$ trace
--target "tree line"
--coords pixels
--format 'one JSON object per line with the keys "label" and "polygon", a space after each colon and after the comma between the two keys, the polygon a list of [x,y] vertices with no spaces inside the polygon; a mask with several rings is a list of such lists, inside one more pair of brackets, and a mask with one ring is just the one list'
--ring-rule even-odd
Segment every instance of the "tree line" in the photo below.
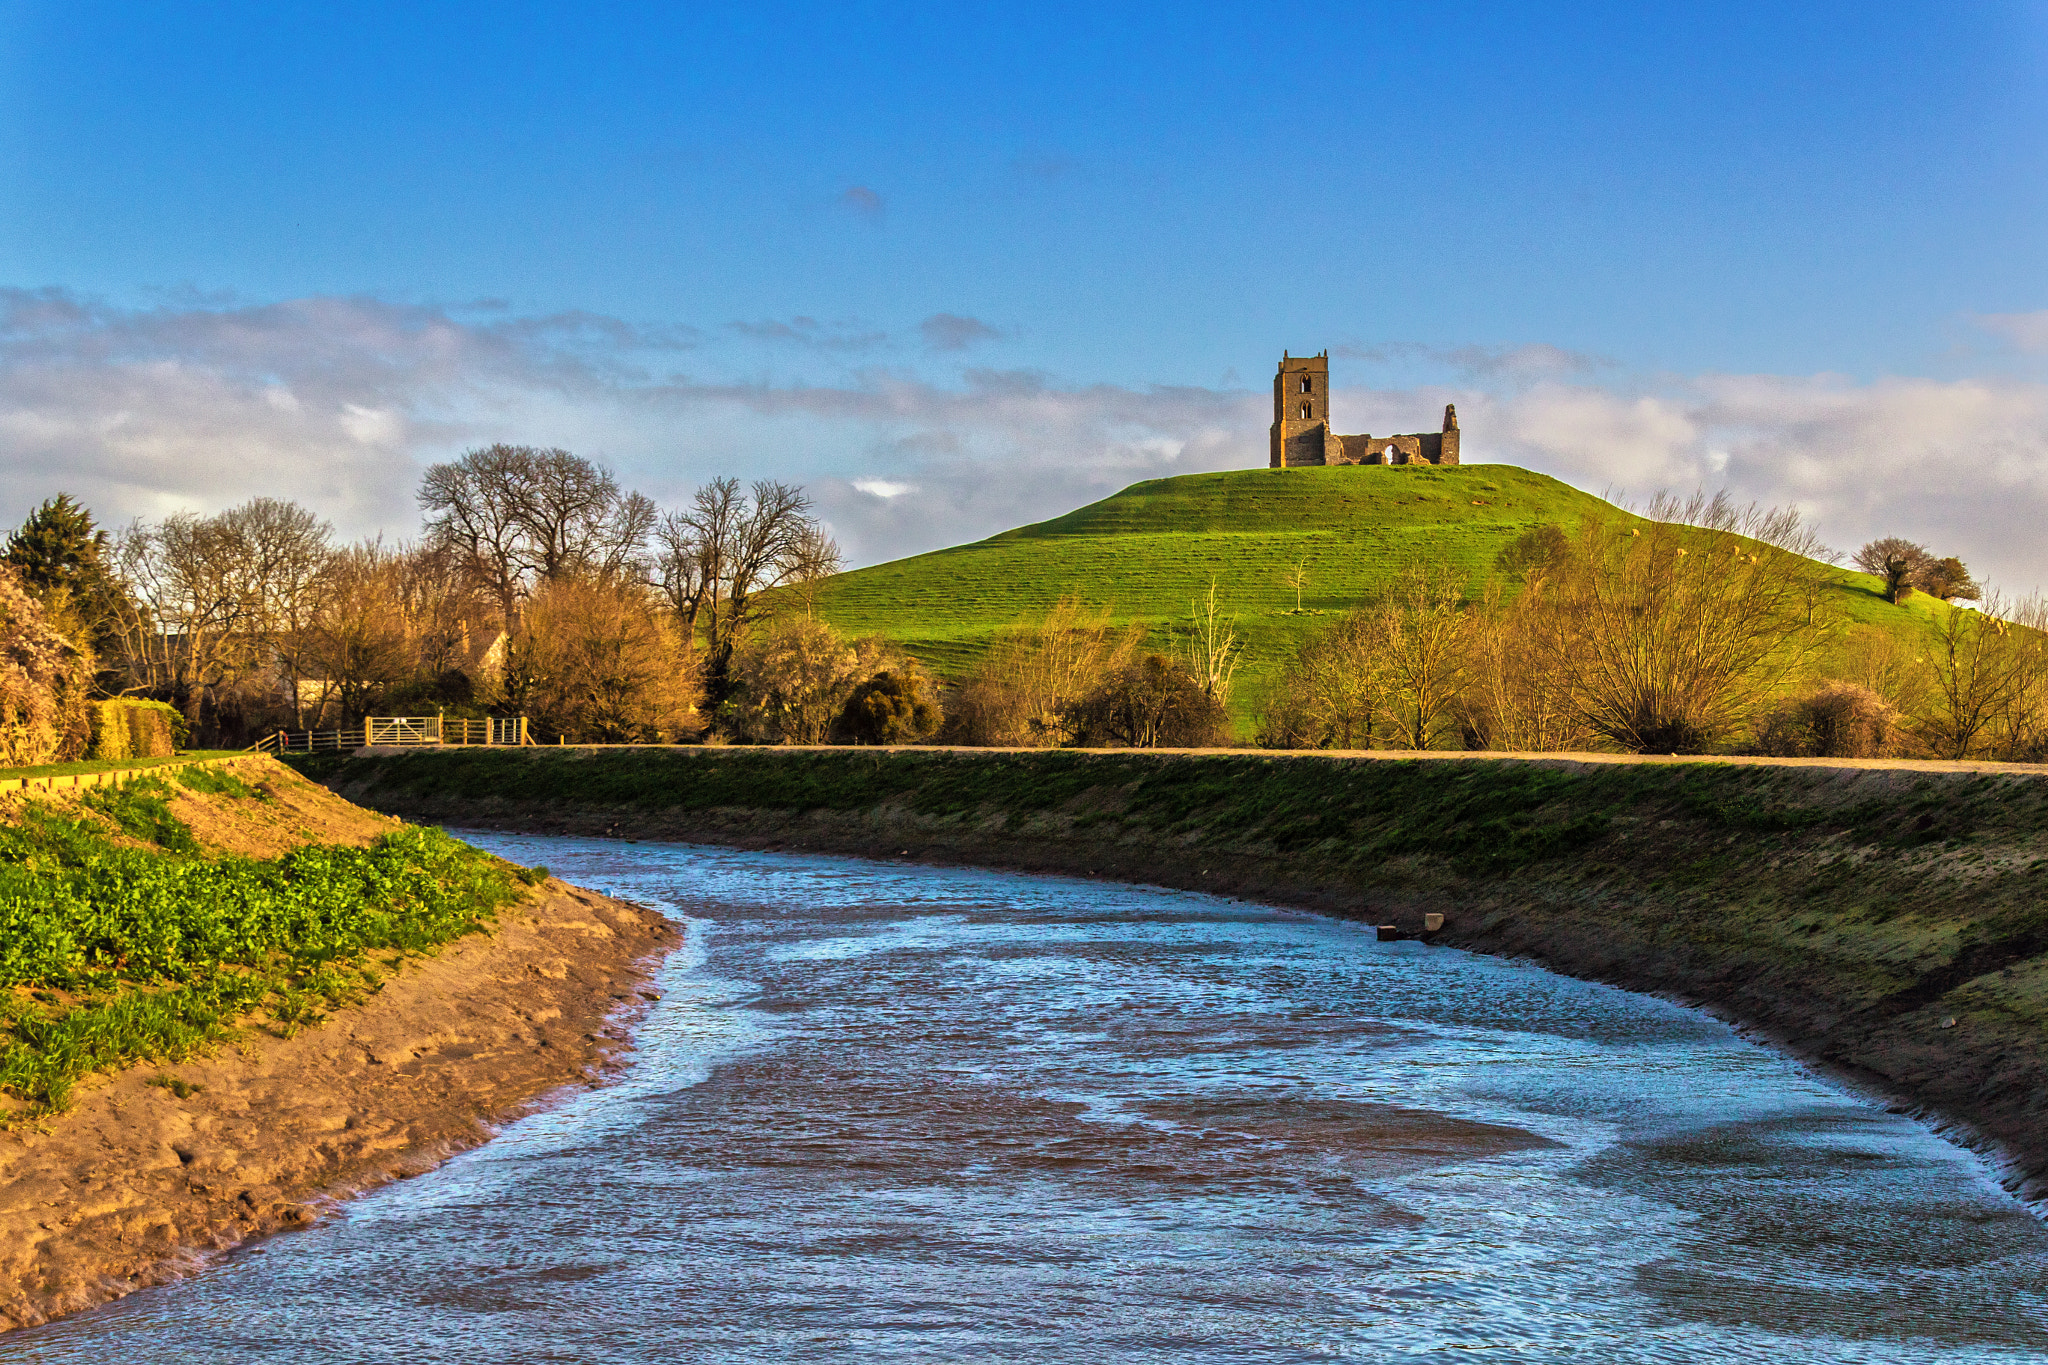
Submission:
{"label": "tree line", "polygon": [[2048,760],[2048,617],[2039,598],[2013,604],[1983,593],[1962,563],[1892,537],[1864,546],[1852,563],[1879,576],[1886,601],[1903,602],[1916,590],[1943,604],[1920,621],[1858,622],[1848,617],[1829,553],[1794,511],[1746,509],[1701,494],[1686,502],[1659,498],[1642,516],[1594,516],[1571,528],[1535,527],[1510,542],[1484,576],[1423,560],[1407,565],[1379,597],[1354,609],[1302,645],[1264,706],[1257,742],[1274,747],[1380,748],[1665,753],[1746,752],[1792,757],[1982,757],[2026,761]]}
{"label": "tree line", "polygon": [[[272,730],[355,726],[366,713],[527,714],[545,737],[581,742],[658,742],[697,737],[717,718],[740,737],[780,734],[791,725],[759,687],[800,619],[766,628],[762,596],[783,588],[792,603],[842,563],[802,489],[772,480],[713,479],[681,506],[664,510],[592,461],[558,449],[494,445],[427,469],[417,492],[423,527],[414,540],[339,542],[328,524],[296,503],[261,497],[208,517],[186,512],[110,532],[68,494],[46,500],[7,541],[0,613],[6,663],[0,681],[0,731],[18,735],[17,754],[73,756],[83,743],[82,703],[91,696],[156,698],[180,709],[199,743],[242,744]],[[934,721],[930,678],[909,661],[868,644],[834,666],[852,674],[845,693],[887,674],[886,731]]]}
{"label": "tree line", "polygon": [[[1229,705],[1246,642],[1213,580],[1177,621],[1115,623],[1110,608],[1071,597],[1001,635],[949,684],[891,641],[847,638],[816,616],[816,594],[842,557],[798,486],[717,478],[666,510],[589,460],[558,449],[494,445],[428,468],[417,491],[422,530],[412,540],[341,542],[313,512],[264,497],[210,516],[184,513],[110,532],[66,494],[45,501],[7,541],[0,584],[0,761],[27,762],[81,751],[91,697],[148,697],[177,707],[201,744],[243,744],[275,728],[353,728],[367,714],[526,715],[542,739],[576,742],[951,743],[1003,746],[1208,746],[1233,742]],[[1961,561],[1894,537],[1871,542],[1853,558],[1893,604],[1921,595],[1940,603],[1907,628],[1849,619],[1832,554],[1794,512],[1742,508],[1702,495],[1522,533],[1480,574],[1420,559],[1302,643],[1255,707],[1254,743],[1271,747],[1683,753],[1738,750],[1800,756],[2048,757],[2048,624],[2038,600],[2008,604],[1978,587]]]}

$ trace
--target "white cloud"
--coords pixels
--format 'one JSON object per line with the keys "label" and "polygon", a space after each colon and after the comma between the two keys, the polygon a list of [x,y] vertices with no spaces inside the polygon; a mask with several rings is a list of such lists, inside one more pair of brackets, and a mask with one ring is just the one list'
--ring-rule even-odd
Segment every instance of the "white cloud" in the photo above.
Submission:
{"label": "white cloud", "polygon": [[1843,549],[1882,534],[1900,534],[1960,555],[1984,576],[2022,594],[2048,584],[2048,547],[2038,529],[2048,522],[2048,385],[2011,379],[1928,380],[1901,377],[1860,384],[1834,376],[1707,375],[1667,383],[1651,395],[1546,384],[1491,404],[1482,395],[1459,403],[1468,456],[1532,465],[1596,491],[1606,486],[1637,495],[1663,488],[1722,487],[1745,499],[1797,504]]}
{"label": "white cloud", "polygon": [[[522,319],[502,309],[441,310],[326,297],[252,306],[212,300],[126,311],[53,291],[0,291],[0,521],[61,489],[79,495],[109,523],[190,507],[209,511],[260,494],[298,499],[351,534],[414,530],[413,490],[423,464],[493,440],[564,446],[613,464],[630,483],[667,502],[719,473],[803,481],[859,564],[955,543],[1058,514],[1146,477],[1264,464],[1271,397],[1260,390],[1070,384],[1031,370],[962,369],[947,381],[884,366],[851,371],[828,383],[736,381],[673,372],[678,357],[715,362],[707,335],[684,327],[654,331],[586,313]],[[1390,389],[1340,388],[1334,398],[1339,429],[1380,433],[1436,429],[1445,402],[1458,403],[1468,460],[1507,460],[1624,497],[1704,485],[1767,502],[1797,501],[1842,548],[1880,534],[1902,534],[1964,557],[1983,577],[2024,592],[2048,582],[2048,385],[2007,377],[1945,380],[1718,374],[1632,379],[1559,358],[1491,352],[1438,367],[1449,383]]]}

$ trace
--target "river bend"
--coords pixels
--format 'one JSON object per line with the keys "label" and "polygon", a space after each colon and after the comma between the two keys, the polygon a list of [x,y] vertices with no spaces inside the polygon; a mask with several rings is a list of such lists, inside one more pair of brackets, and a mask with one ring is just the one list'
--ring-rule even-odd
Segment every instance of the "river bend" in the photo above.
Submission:
{"label": "river bend", "polygon": [[1049,878],[676,845],[470,833],[475,842],[582,884],[660,905],[689,925],[623,1077],[513,1125],[491,1144],[344,1206],[328,1223],[226,1258],[194,1277],[0,1342],[0,1362],[1089,1361],[2036,1361],[2048,1353],[2048,1231],[2006,1196],[1979,1159],[1690,1010],[1521,965],[1418,944],[1381,944],[1354,925],[1194,894]]}

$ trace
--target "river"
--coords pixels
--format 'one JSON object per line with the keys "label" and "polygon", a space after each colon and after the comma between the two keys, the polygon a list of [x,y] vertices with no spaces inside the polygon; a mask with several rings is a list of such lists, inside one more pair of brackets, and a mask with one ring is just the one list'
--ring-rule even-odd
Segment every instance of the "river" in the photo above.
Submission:
{"label": "river", "polygon": [[1357,926],[1192,893],[846,859],[474,832],[466,838],[579,883],[659,905],[688,922],[624,1075],[510,1126],[491,1144],[347,1204],[325,1223],[223,1258],[198,1275],[50,1326],[0,1337],[0,1362],[919,1361],[2037,1361],[2048,1352],[2048,1230],[2005,1194],[1980,1159],[1692,1010],[1521,965],[1414,943],[1379,943]]}

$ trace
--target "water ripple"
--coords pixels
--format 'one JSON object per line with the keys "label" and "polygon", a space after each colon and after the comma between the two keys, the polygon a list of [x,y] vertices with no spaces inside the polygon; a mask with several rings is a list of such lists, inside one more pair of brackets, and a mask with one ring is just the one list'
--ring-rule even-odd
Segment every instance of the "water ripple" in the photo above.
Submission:
{"label": "water ripple", "polygon": [[684,846],[476,834],[485,847],[664,909],[687,925],[625,1076],[512,1126],[495,1142],[190,1280],[0,1341],[0,1361],[1283,1361],[2036,1361],[2048,1347],[2048,1237],[1968,1154],[1690,1011],[1527,966],[1370,938],[1351,926],[1184,892]]}

